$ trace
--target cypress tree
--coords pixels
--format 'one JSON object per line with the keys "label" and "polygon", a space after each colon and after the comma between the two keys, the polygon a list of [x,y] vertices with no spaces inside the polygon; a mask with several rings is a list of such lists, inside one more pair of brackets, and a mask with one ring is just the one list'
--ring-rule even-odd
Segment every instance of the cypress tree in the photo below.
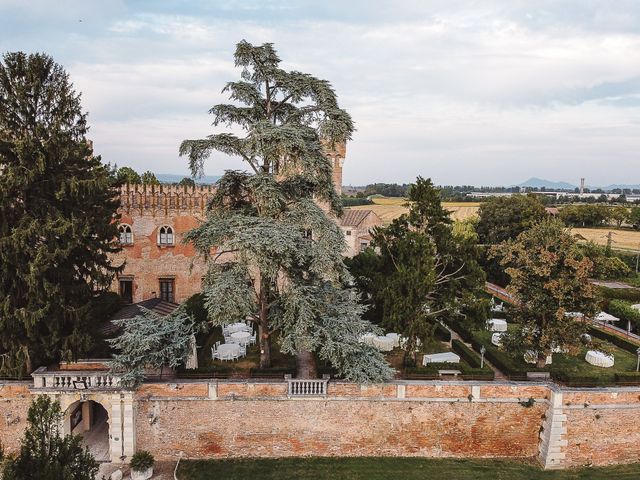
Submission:
{"label": "cypress tree", "polygon": [[117,251],[115,215],[118,205],[114,180],[109,171],[92,152],[92,147],[86,136],[88,128],[85,113],[81,111],[80,95],[75,92],[66,72],[46,54],[6,53],[0,65],[0,342],[1,366],[6,374],[29,372],[36,363],[72,357],[86,352],[91,344],[91,305],[109,286],[117,269],[110,264],[108,254]]}

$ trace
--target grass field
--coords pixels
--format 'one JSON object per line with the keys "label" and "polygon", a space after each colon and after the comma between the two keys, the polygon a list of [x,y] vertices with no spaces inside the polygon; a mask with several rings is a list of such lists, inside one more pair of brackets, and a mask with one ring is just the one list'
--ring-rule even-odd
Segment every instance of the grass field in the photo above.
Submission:
{"label": "grass field", "polygon": [[605,228],[573,228],[572,231],[575,234],[579,234],[587,240],[602,245],[607,245],[607,236],[609,232],[612,232],[612,247],[616,249],[620,249],[636,251],[640,250],[640,231],[611,229]]}
{"label": "grass field", "polygon": [[565,471],[542,471],[537,465],[522,462],[495,460],[464,460],[401,458],[288,458],[284,459],[260,459],[185,461],[180,464],[177,477],[180,480],[244,480],[307,479],[322,480],[326,479],[355,480],[412,480],[437,479],[470,480],[628,480],[640,478],[640,464],[605,468],[589,468]]}
{"label": "grass field", "polygon": [[[389,224],[394,219],[407,212],[408,208],[405,205],[407,200],[403,198],[391,197],[377,197],[373,199],[374,205],[368,205],[349,207],[353,209],[358,209],[373,210],[382,220],[385,225]],[[477,215],[478,210],[480,203],[470,202],[443,202],[443,206],[452,212],[451,218],[456,220],[462,220]]]}

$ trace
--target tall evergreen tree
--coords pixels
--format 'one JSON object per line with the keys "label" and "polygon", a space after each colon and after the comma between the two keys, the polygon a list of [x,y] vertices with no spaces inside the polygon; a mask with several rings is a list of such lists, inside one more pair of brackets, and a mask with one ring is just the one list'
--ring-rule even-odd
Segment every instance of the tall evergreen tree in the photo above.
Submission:
{"label": "tall evergreen tree", "polygon": [[[335,215],[340,214],[340,202],[332,182],[332,166],[324,150],[350,138],[353,128],[351,117],[338,106],[336,95],[328,82],[300,72],[288,72],[279,67],[280,61],[271,43],[257,47],[243,40],[236,47],[235,64],[242,68],[241,80],[228,83],[224,89],[237,104],[221,104],[213,107],[214,125],[236,125],[244,134],[218,133],[201,140],[185,140],[180,147],[180,155],[188,155],[193,173],[202,173],[203,161],[214,151],[241,157],[253,173],[229,171],[219,180],[206,222],[185,236],[211,261],[204,288],[210,316],[215,324],[251,317],[258,325],[262,368],[270,367],[270,338],[277,331],[281,350],[309,360],[311,351],[331,363],[348,378],[359,382],[385,379],[392,373],[381,354],[358,341],[360,336],[373,327],[361,318],[361,310],[354,292],[344,288],[350,278],[341,258],[346,246],[341,230],[322,208],[321,203]],[[299,376],[313,375],[308,362],[299,362]],[[233,261],[219,262],[227,252],[233,254]]]}
{"label": "tall evergreen tree", "polygon": [[80,95],[75,92],[65,71],[48,56],[41,54],[8,53],[0,64],[0,353],[6,373],[32,370],[33,362],[43,362],[83,353],[90,346],[92,326],[88,324],[92,302],[109,286],[117,269],[111,266],[107,255],[117,250],[115,216],[118,204],[109,171],[92,152],[87,136],[86,114],[81,111]]}
{"label": "tall evergreen tree", "polygon": [[479,253],[475,237],[468,235],[462,228],[459,232],[454,229],[448,212],[442,207],[438,190],[433,185],[430,179],[419,178],[409,189],[409,212],[394,220],[388,227],[378,228],[374,231],[372,245],[376,249],[368,249],[348,262],[357,284],[379,318],[379,322],[387,328],[400,333],[408,339],[407,351],[413,356],[418,339],[427,339],[432,337],[438,320],[464,314],[466,308],[474,304],[484,282],[484,275],[477,262]]}

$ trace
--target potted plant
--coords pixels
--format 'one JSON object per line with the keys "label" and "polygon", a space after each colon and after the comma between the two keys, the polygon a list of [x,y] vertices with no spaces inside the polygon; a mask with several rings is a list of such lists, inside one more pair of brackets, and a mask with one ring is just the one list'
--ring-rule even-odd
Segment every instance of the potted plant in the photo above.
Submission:
{"label": "potted plant", "polygon": [[132,456],[130,464],[131,472],[131,480],[147,480],[151,478],[153,474],[154,457],[147,451],[142,450],[137,452]]}

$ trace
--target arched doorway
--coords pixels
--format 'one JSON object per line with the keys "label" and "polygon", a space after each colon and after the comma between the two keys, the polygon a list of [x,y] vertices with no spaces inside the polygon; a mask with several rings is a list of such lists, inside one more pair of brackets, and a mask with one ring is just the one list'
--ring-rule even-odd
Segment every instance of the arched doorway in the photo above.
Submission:
{"label": "arched doorway", "polygon": [[78,401],[70,405],[66,412],[64,419],[64,430],[65,434],[70,433],[83,436],[83,443],[88,446],[96,461],[101,462],[106,462],[110,461],[109,415],[105,407],[98,402],[91,400]]}

